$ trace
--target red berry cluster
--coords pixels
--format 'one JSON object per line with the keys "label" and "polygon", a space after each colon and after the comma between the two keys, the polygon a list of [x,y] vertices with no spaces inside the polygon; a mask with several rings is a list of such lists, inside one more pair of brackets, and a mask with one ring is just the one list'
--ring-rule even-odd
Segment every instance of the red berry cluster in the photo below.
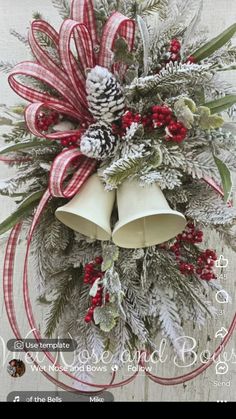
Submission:
{"label": "red berry cluster", "polygon": [[209,281],[209,280],[216,279],[216,276],[213,271],[214,266],[217,259],[217,255],[216,254],[213,250],[208,249],[203,252],[200,255],[197,260],[197,262],[198,268],[197,266],[196,272],[200,277],[201,279]]}
{"label": "red berry cluster", "polygon": [[153,125],[154,128],[160,128],[166,126],[172,122],[173,113],[171,109],[169,107],[165,106],[162,106],[156,105],[151,108],[152,114],[151,113],[151,118]]}
{"label": "red berry cluster", "polygon": [[193,273],[194,273],[194,265],[189,263],[183,262],[183,261],[179,263],[179,269],[181,273],[185,275],[189,275]]}
{"label": "red berry cluster", "polygon": [[60,141],[62,146],[65,147],[69,148],[73,148],[77,146],[78,144],[78,142],[81,136],[80,134],[75,134],[77,135],[72,135],[64,138]]}
{"label": "red berry cluster", "polygon": [[174,141],[178,143],[181,143],[186,137],[188,131],[186,127],[184,126],[182,122],[171,120],[170,124],[166,127],[166,135],[165,139],[168,141]]}
{"label": "red berry cluster", "polygon": [[186,137],[187,133],[187,128],[180,122],[178,120],[177,122],[172,110],[168,106],[164,105],[154,105],[147,114],[142,116],[139,114],[135,114],[130,111],[126,111],[122,118],[121,127],[114,125],[113,129],[117,134],[124,135],[127,129],[135,122],[143,125],[146,130],[151,131],[157,128],[165,128],[166,135],[165,138],[168,141],[172,140],[179,143],[183,141]]}
{"label": "red berry cluster", "polygon": [[122,117],[122,128],[124,131],[132,125],[132,123],[136,123],[141,124],[143,123],[143,119],[141,115],[139,113],[137,114],[132,113],[131,111],[127,110],[123,116]]}
{"label": "red berry cluster", "polygon": [[188,243],[189,244],[197,244],[203,242],[203,233],[201,230],[197,230],[192,222],[189,222],[186,227],[183,233],[179,234],[176,238],[176,240],[170,249],[174,254],[177,261],[180,272],[185,275],[190,275],[196,273],[203,280],[208,280],[215,279],[216,277],[213,271],[214,265],[217,258],[216,253],[212,250],[207,249],[205,252],[201,252],[195,263],[187,263],[183,255],[184,251],[184,245]]}
{"label": "red berry cluster", "polygon": [[58,122],[59,116],[57,112],[51,111],[53,112],[51,112],[47,114],[43,112],[40,112],[37,117],[37,123],[36,121],[37,129],[40,131],[48,131],[48,130],[50,127]]}
{"label": "red berry cluster", "polygon": [[172,39],[170,43],[170,45],[169,50],[171,54],[169,62],[170,61],[174,62],[176,61],[180,61],[180,53],[181,45],[178,39]]}
{"label": "red berry cluster", "polygon": [[[95,260],[85,265],[84,283],[86,284],[90,284],[92,286],[94,282],[98,279],[103,277],[105,275],[104,274],[101,270],[101,266],[103,259],[102,257],[96,257]],[[93,320],[93,315],[94,309],[98,306],[102,306],[103,302],[103,289],[102,285],[98,285],[98,290],[96,296],[91,298],[91,304],[90,308],[89,308],[84,320],[87,324]],[[109,293],[106,293],[105,298],[105,302],[109,302]]]}
{"label": "red berry cluster", "polygon": [[169,107],[165,106],[160,106],[156,105],[152,107],[152,119],[154,128],[158,128],[165,127],[166,134],[165,138],[168,142],[169,141],[171,140],[179,143],[183,141],[186,137],[187,133],[187,128],[180,122],[175,119],[172,111]]}
{"label": "red berry cluster", "polygon": [[185,242],[193,244],[201,243],[203,240],[203,231],[201,230],[197,230],[195,227],[194,223],[190,222],[189,222],[186,227],[183,233],[179,234],[176,239],[178,243],[179,242]]}

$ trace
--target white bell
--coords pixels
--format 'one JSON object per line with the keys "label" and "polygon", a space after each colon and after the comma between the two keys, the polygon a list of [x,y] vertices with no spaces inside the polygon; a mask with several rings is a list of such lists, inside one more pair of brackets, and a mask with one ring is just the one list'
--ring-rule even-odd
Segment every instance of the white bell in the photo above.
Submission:
{"label": "white bell", "polygon": [[141,187],[137,181],[130,181],[126,180],[117,190],[117,200],[119,220],[115,226],[112,236],[114,243],[119,246],[125,248],[142,248],[162,243],[174,237],[183,230],[186,224],[186,219],[181,213],[172,210],[169,206],[160,188],[157,184],[148,185]]}
{"label": "white bell", "polygon": [[93,174],[82,187],[77,195],[76,195],[65,205],[57,209],[55,215],[60,221],[75,231],[83,234],[88,237],[99,240],[109,240],[111,236],[110,219],[115,199],[115,191],[105,191],[105,190],[97,174]]}

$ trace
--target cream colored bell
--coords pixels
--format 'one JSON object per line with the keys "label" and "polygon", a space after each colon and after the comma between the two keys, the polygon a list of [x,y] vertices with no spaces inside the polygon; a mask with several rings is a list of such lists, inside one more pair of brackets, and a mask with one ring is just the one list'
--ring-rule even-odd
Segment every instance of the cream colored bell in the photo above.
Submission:
{"label": "cream colored bell", "polygon": [[73,197],[73,199],[63,206],[57,209],[55,215],[60,221],[75,231],[81,233],[90,238],[101,240],[109,240],[111,237],[110,218],[115,199],[115,191],[105,191],[105,190],[97,174],[93,174],[82,187],[78,194]]}
{"label": "cream colored bell", "polygon": [[157,184],[148,185],[141,187],[137,181],[126,181],[118,188],[117,195],[117,199],[119,219],[114,229],[112,237],[115,244],[124,248],[142,248],[162,243],[174,237],[183,230],[186,224],[186,219],[181,213],[172,210],[169,206],[160,188]]}

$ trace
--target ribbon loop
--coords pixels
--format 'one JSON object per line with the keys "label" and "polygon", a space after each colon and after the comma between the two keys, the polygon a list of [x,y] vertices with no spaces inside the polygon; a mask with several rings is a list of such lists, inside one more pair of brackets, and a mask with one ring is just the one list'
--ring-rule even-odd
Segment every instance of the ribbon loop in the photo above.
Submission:
{"label": "ribbon loop", "polygon": [[83,23],[87,28],[91,36],[92,41],[94,46],[97,46],[99,43],[97,35],[96,24],[93,4],[91,0],[73,0],[71,6],[71,19],[76,21],[79,23]]}
{"label": "ribbon loop", "polygon": [[[49,186],[50,192],[52,196],[57,197],[71,198],[77,193],[87,179],[96,169],[97,165],[97,160],[89,158],[83,155],[79,150],[75,149],[70,150],[66,150],[59,154],[55,159],[52,165],[50,173]],[[65,188],[64,188],[63,184],[67,177],[68,170],[76,157],[78,159],[79,167]]]}
{"label": "ribbon loop", "polygon": [[[135,26],[135,22],[118,12],[114,12],[110,17],[104,27],[101,42],[101,47],[99,57],[99,65],[107,68],[111,70],[113,58],[113,52],[115,44],[115,41],[119,35],[124,38],[127,42],[128,47],[130,51],[132,51],[134,44]],[[121,74],[121,67],[119,64],[115,64],[114,67]],[[123,67],[122,72],[123,74],[124,69]]]}
{"label": "ribbon loop", "polygon": [[[85,90],[85,79],[86,81],[85,70],[88,68],[92,68],[95,64],[95,60],[93,52],[93,46],[91,38],[86,26],[70,19],[67,19],[62,25],[60,32],[60,37],[59,46],[61,61],[67,73],[71,83],[85,108],[84,111],[86,114],[88,108]],[[73,37],[76,49],[78,55],[80,70],[78,64],[74,65],[71,52],[70,51],[70,44]]]}
{"label": "ribbon loop", "polygon": [[[33,21],[29,30],[28,38],[31,49],[38,63],[51,71],[56,73],[59,78],[66,84],[70,87],[68,83],[68,79],[64,70],[62,70],[58,61],[59,57],[59,35],[55,29],[48,23],[42,20]],[[37,39],[36,34],[39,32],[47,36],[52,42],[55,48],[57,54],[58,52],[58,59],[55,58],[53,54],[49,54],[45,48],[44,50]]]}
{"label": "ribbon loop", "polygon": [[[26,62],[17,64],[11,72],[8,79],[10,85],[13,90],[19,95],[30,102],[48,102],[54,104],[59,104],[73,108],[75,113],[79,118],[80,113],[77,109],[77,102],[76,97],[69,87],[59,78],[53,73],[49,70],[38,64],[34,62]],[[25,85],[19,81],[14,78],[17,76],[23,76],[21,75],[31,77],[44,83],[57,91],[60,95],[60,99],[54,97],[47,93],[42,92]]]}

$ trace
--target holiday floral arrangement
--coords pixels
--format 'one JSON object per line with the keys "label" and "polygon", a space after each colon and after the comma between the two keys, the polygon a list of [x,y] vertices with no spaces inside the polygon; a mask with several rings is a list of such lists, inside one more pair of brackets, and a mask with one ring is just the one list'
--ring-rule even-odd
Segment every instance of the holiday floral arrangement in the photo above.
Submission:
{"label": "holiday floral arrangement", "polygon": [[220,79],[219,73],[236,67],[236,49],[230,41],[236,32],[236,23],[209,41],[198,28],[203,2],[192,0],[130,0],[123,2],[112,0],[75,0],[70,4],[63,0],[52,0],[63,18],[59,34],[38,12],[34,17],[27,38],[13,30],[13,35],[30,47],[33,59],[16,65],[1,62],[1,70],[9,73],[9,83],[12,89],[29,103],[12,108],[7,115],[16,115],[11,132],[3,135],[6,146],[0,150],[1,159],[18,170],[15,176],[1,183],[1,194],[15,198],[18,208],[0,226],[1,235],[12,228],[6,251],[4,274],[4,293],[9,320],[18,339],[20,334],[14,310],[12,290],[14,257],[19,236],[26,238],[23,286],[26,313],[36,339],[42,339],[34,318],[29,292],[28,275],[29,256],[33,263],[33,271],[38,291],[38,302],[49,308],[44,336],[72,336],[76,341],[77,351],[94,350],[99,356],[106,348],[113,356],[113,363],[121,367],[121,355],[124,350],[149,352],[155,349],[158,332],[168,339],[176,352],[180,351],[178,337],[183,336],[185,325],[190,322],[200,327],[216,312],[210,302],[211,294],[222,288],[217,279],[215,263],[219,255],[205,245],[206,238],[214,229],[224,244],[236,250],[233,227],[236,217],[236,211],[232,204],[232,172],[236,167],[236,142],[230,118],[234,116],[236,97],[230,85]]}

